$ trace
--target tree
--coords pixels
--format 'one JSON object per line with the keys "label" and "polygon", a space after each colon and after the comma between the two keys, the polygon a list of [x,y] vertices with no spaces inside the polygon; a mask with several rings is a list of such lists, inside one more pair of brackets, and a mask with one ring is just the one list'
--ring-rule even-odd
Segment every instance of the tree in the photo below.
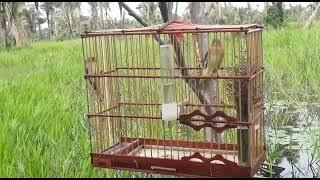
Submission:
{"label": "tree", "polygon": [[73,23],[72,19],[73,21],[72,17],[73,7],[73,2],[63,2],[63,6],[64,18],[69,30],[69,33],[72,34],[72,28]]}
{"label": "tree", "polygon": [[75,10],[79,9],[80,7],[80,3],[78,2],[63,2],[61,6],[64,19],[66,26],[67,24],[68,30],[70,35],[72,35],[74,27],[76,26],[75,21]]}
{"label": "tree", "polygon": [[275,2],[275,4],[277,8],[279,19],[280,24],[278,25],[282,26],[284,22],[284,15],[283,6],[283,2]]}
{"label": "tree", "polygon": [[178,10],[178,2],[176,2],[175,11],[174,18],[176,18],[177,20],[178,16],[177,12]]}
{"label": "tree", "polygon": [[219,4],[216,2],[207,2],[205,7],[206,7],[204,11],[203,11],[205,14],[205,20],[206,18],[208,22],[206,22],[212,24],[216,24],[218,23],[219,15],[219,6],[218,8]]}
{"label": "tree", "polygon": [[239,19],[239,24],[243,24],[246,20],[247,16],[248,18],[247,14],[247,10],[248,9],[244,8],[241,7],[237,9],[238,11],[237,10]]}
{"label": "tree", "polygon": [[126,12],[125,10],[122,14],[121,24],[121,28],[124,28],[125,24],[126,24],[125,21]]}
{"label": "tree", "polygon": [[56,36],[58,36],[58,34],[65,31],[65,22],[64,13],[62,7],[63,3],[61,2],[53,2],[52,6],[52,10],[50,12],[50,19],[52,19],[52,21],[50,21],[50,31],[51,35]]}
{"label": "tree", "polygon": [[104,29],[104,24],[103,11],[103,7],[102,3],[104,2],[98,2],[98,4],[100,15],[100,22],[101,20],[100,24],[100,28]]}
{"label": "tree", "polygon": [[182,15],[183,20],[189,20],[191,18],[190,14],[191,2],[189,2],[184,12],[183,17]]}
{"label": "tree", "polygon": [[[106,20],[106,28],[109,28],[108,17],[110,10],[111,12],[110,6],[110,2],[105,2],[104,1],[103,6],[105,10]],[[122,17],[122,13],[121,15],[122,10],[120,8],[120,14]]]}
{"label": "tree", "polygon": [[156,24],[160,22],[160,18],[159,13],[157,10],[157,6],[156,2],[142,2],[138,4],[137,8],[140,12],[140,14],[142,18],[146,23],[151,25]]}
{"label": "tree", "polygon": [[[194,24],[204,24],[205,20],[205,15],[203,11],[202,10],[205,6],[205,2],[191,2],[190,12],[191,16],[191,22]],[[208,97],[206,104],[213,104],[218,101],[217,100],[216,91],[217,87],[216,80],[212,79],[209,79],[205,86],[201,86],[201,88],[197,87],[198,91],[200,88],[203,93],[204,91],[205,96]],[[195,41],[195,42],[199,45],[194,47],[199,47],[199,52],[198,57],[199,55],[201,59],[204,59],[205,55],[208,51],[208,44],[204,42],[208,42],[208,37],[203,36],[199,35],[197,35]],[[222,142],[222,136],[210,128],[206,128],[206,137],[207,141],[211,141],[212,137],[217,142]],[[209,116],[213,114],[218,110],[212,107],[205,107],[206,112]]]}
{"label": "tree", "polygon": [[30,7],[28,11],[28,9],[23,9],[22,12],[23,17],[21,17],[22,19],[26,21],[26,23],[25,23],[27,28],[29,32],[29,34],[33,35],[36,34],[36,27],[38,23],[39,22],[41,21],[37,19],[37,12],[35,8],[34,7]]}
{"label": "tree", "polygon": [[[120,17],[123,17],[123,12],[124,14],[122,7],[120,3],[118,3],[119,7]],[[125,18],[122,18],[121,22],[121,26],[123,29],[123,22],[124,24],[123,19]]]}
{"label": "tree", "polygon": [[81,2],[74,2],[77,4],[74,4],[75,9],[74,9],[72,17],[73,19],[74,24],[73,22],[74,27],[73,25],[73,30],[76,29],[78,33],[79,32],[81,31],[80,15],[81,17]]}
{"label": "tree", "polygon": [[248,19],[248,23],[252,22],[251,21],[252,13],[251,15],[252,9],[250,2],[247,2],[247,14],[246,12]]}
{"label": "tree", "polygon": [[41,6],[41,8],[45,11],[46,15],[46,19],[48,27],[48,39],[50,39],[52,32],[52,30],[50,22],[50,15],[51,13],[54,9],[54,3],[52,2],[43,2]]}
{"label": "tree", "polygon": [[[209,20],[208,21],[208,23],[215,24],[223,24],[226,22],[227,18],[231,18],[234,16],[227,15],[225,17],[225,13],[229,13],[228,12],[226,9],[227,5],[225,2],[224,7],[220,4],[217,2],[207,2],[207,5],[205,9],[205,19]],[[231,5],[230,8],[232,9]]]}
{"label": "tree", "polygon": [[272,2],[272,5],[270,6],[268,6],[267,12],[267,16],[265,18],[266,24],[268,24],[276,28],[278,28],[284,25],[284,18],[283,3],[281,2]]}
{"label": "tree", "polygon": [[293,6],[290,4],[289,3],[289,7],[285,12],[285,17],[287,17],[288,21],[295,22],[299,22],[297,23],[301,24],[301,22],[305,23],[305,20],[299,19],[304,16],[300,16],[303,14],[304,9],[300,4],[295,6]]}
{"label": "tree", "polygon": [[37,17],[37,21],[39,34],[40,39],[42,39],[41,27],[40,20],[39,4],[39,3],[40,2],[33,2],[35,3],[35,7],[37,12],[37,16],[35,17]]}
{"label": "tree", "polygon": [[191,15],[191,19],[192,23],[197,24],[203,24],[205,19],[204,17],[204,13],[203,9],[205,8],[205,3],[201,2],[191,2],[190,13]]}
{"label": "tree", "polygon": [[7,22],[5,7],[5,2],[0,2],[0,6],[1,22],[1,28],[3,31],[4,41],[4,45],[6,49],[9,45],[8,40],[8,32],[7,25],[6,20]]}
{"label": "tree", "polygon": [[92,30],[96,30],[98,27],[97,21],[98,17],[97,9],[98,5],[98,3],[96,2],[88,2],[88,3],[90,7],[91,14],[91,18],[90,25]]}
{"label": "tree", "polygon": [[[21,20],[22,12],[25,7],[25,3],[23,2],[3,2],[2,5],[4,5],[5,20],[7,20],[3,22],[9,25],[5,27],[7,36],[12,36],[14,40],[16,47],[22,47],[26,46],[29,42],[28,34],[27,33],[25,29]],[[6,48],[8,45],[8,39],[5,41],[7,41]]]}
{"label": "tree", "polygon": [[173,2],[166,2],[168,7],[168,13],[169,19],[172,19],[173,17]]}
{"label": "tree", "polygon": [[89,30],[90,24],[90,17],[89,16],[85,16],[81,15],[80,17],[80,21],[81,31],[85,31]]}
{"label": "tree", "polygon": [[318,12],[320,8],[320,3],[318,2],[317,1],[317,5],[315,9],[311,15],[308,19],[304,27],[304,29],[305,29],[309,28],[312,23],[316,17]]}

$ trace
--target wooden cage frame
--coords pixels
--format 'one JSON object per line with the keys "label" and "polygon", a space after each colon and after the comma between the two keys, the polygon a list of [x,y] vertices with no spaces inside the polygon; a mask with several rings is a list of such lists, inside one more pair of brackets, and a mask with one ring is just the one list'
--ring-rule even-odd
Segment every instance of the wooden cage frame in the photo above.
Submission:
{"label": "wooden cage frame", "polygon": [[[135,171],[193,177],[244,177],[253,176],[257,171],[259,167],[266,159],[266,153],[264,125],[263,82],[263,74],[262,27],[256,24],[244,25],[191,25],[188,23],[181,24],[168,23],[159,25],[141,28],[108,30],[100,31],[88,31],[81,34],[83,47],[84,65],[86,70],[84,76],[87,82],[88,96],[88,116],[90,127],[90,139],[92,151],[91,156],[91,162],[94,167]],[[172,34],[221,33],[241,33],[245,34],[247,55],[249,64],[247,74],[238,75],[220,75],[212,77],[206,77],[199,75],[175,75],[173,79],[208,79],[242,81],[247,82],[249,97],[259,88],[260,96],[258,107],[248,107],[250,115],[247,119],[240,119],[221,110],[209,116],[196,109],[194,109],[188,113],[180,114],[176,121],[196,131],[210,127],[219,133],[231,129],[245,130],[248,138],[247,150],[249,155],[248,160],[245,164],[241,164],[226,158],[228,151],[239,151],[239,147],[235,144],[211,142],[178,140],[174,139],[161,139],[124,136],[123,132],[113,140],[95,150],[95,145],[92,143],[94,138],[92,134],[93,128],[97,136],[102,136],[103,133],[99,132],[98,127],[103,126],[108,130],[107,134],[113,133],[114,134],[119,133],[114,131],[118,126],[112,120],[117,121],[121,118],[128,119],[149,119],[157,121],[161,121],[161,116],[156,116],[145,114],[121,114],[115,109],[124,109],[128,106],[148,106],[155,109],[160,107],[161,103],[147,102],[143,103],[127,102],[116,102],[117,97],[113,91],[114,100],[109,100],[106,96],[102,101],[98,101],[98,95],[90,95],[90,83],[96,82],[100,79],[109,79],[112,84],[109,89],[120,88],[114,82],[121,78],[128,79],[150,79],[154,80],[162,78],[158,73],[142,74],[147,71],[151,72],[159,70],[159,67],[146,67],[133,64],[125,66],[119,66],[115,64],[106,65],[101,61],[100,65],[108,68],[92,68],[92,63],[97,63],[90,60],[97,48],[101,48],[99,43],[95,42],[98,37],[105,37],[110,38],[110,42],[115,43],[117,37],[126,39],[129,36],[148,36],[159,37]],[[152,157],[152,152],[154,146],[158,147],[171,149],[171,154],[175,147],[182,151],[184,148],[190,150],[191,155],[187,156],[179,157],[179,152],[177,158],[172,158]],[[150,148],[151,155],[139,156],[135,154],[141,149],[147,149]],[[214,150],[215,156],[206,157],[200,153],[208,150]],[[112,106],[103,106],[96,105],[106,101],[112,101]],[[132,74],[121,73],[122,70],[131,71],[135,70],[142,73]],[[114,53],[118,51],[108,50],[101,59],[106,59],[109,52]],[[196,116],[203,118],[197,122],[202,122],[202,124],[194,123]],[[192,103],[188,105],[196,108],[200,104]],[[214,120],[217,116],[225,120],[224,121]],[[95,121],[99,121],[99,125],[91,125]],[[216,126],[215,123],[221,123],[225,126]],[[177,71],[186,67],[176,67]],[[99,87],[103,91],[105,83]],[[188,69],[198,69],[194,66]],[[105,126],[105,121],[111,122]],[[250,97],[248,102],[252,103]],[[88,69],[88,62],[91,66]],[[108,121],[103,119],[108,117]],[[220,106],[216,105],[211,104],[211,106]],[[235,157],[239,154],[233,154]],[[100,85],[95,84],[95,87]]]}

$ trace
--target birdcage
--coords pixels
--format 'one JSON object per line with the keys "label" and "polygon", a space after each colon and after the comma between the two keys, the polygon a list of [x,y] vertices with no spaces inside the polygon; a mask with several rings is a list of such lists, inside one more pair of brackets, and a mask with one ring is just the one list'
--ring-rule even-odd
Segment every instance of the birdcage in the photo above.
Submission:
{"label": "birdcage", "polygon": [[196,25],[189,22],[175,21],[153,26],[139,28],[92,31],[85,32],[81,34],[83,49],[84,63],[88,97],[88,119],[90,132],[91,154],[91,162],[94,167],[193,177],[242,177],[253,176],[265,159],[264,104],[263,93],[263,69],[262,27],[256,24],[244,25]]}

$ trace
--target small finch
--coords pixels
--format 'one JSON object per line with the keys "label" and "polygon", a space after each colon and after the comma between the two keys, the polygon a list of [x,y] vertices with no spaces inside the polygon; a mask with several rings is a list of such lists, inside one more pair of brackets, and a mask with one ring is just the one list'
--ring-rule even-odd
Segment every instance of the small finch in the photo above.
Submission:
{"label": "small finch", "polygon": [[[223,48],[221,43],[220,40],[216,39],[213,39],[211,45],[208,50],[208,51],[205,56],[205,62],[204,60],[205,66],[205,67],[203,70],[202,75],[205,76],[211,76],[216,75],[216,74],[222,63],[224,55],[224,48]],[[202,82],[204,81],[203,79]]]}

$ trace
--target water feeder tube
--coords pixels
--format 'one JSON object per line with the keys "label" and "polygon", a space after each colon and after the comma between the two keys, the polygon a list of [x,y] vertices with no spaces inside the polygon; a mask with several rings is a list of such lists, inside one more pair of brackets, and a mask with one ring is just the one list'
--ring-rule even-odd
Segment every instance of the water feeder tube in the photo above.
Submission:
{"label": "water feeder tube", "polygon": [[171,45],[165,44],[167,45],[161,45],[160,48],[160,65],[162,81],[161,86],[161,104],[162,120],[168,121],[172,121],[177,119],[178,113],[178,108],[177,103],[175,97],[175,81],[174,77],[175,73],[174,67],[173,46]]}

